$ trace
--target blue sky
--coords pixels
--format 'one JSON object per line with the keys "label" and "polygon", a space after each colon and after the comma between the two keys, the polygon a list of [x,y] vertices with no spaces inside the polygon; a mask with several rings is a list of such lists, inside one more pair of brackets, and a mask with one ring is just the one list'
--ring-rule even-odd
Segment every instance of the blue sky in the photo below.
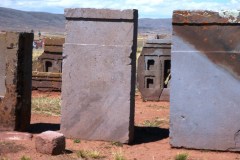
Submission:
{"label": "blue sky", "polygon": [[38,11],[54,13],[59,13],[63,14],[65,8],[102,8],[125,9],[139,9],[139,18],[171,18],[172,11],[177,9],[186,10],[202,9],[207,10],[227,10],[231,9],[232,10],[240,9],[240,0],[1,0],[0,6],[10,8],[22,10],[27,11]]}

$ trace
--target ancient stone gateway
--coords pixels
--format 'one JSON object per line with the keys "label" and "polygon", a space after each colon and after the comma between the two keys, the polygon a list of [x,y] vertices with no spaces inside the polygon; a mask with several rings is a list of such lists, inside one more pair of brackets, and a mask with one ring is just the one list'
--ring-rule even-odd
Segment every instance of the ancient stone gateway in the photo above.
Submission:
{"label": "ancient stone gateway", "polygon": [[35,68],[38,71],[33,71],[32,76],[32,89],[34,90],[36,89],[42,91],[61,91],[62,79],[62,54],[63,46],[65,39],[66,38],[56,37],[47,37],[45,40],[44,47],[44,51],[43,53],[38,59],[40,66]]}
{"label": "ancient stone gateway", "polygon": [[56,37],[48,37],[45,39],[44,48],[44,53],[39,57],[39,61],[43,64],[41,70],[38,71],[45,72],[50,72],[61,73],[62,71],[62,55],[63,45],[65,40],[64,38]]}
{"label": "ancient stone gateway", "polygon": [[133,139],[134,119],[134,106],[136,62],[137,23],[138,15],[137,10],[125,10],[93,9],[65,9],[65,16],[67,20],[66,27],[66,40],[64,45],[63,58],[63,74],[62,97],[62,108],[61,131],[67,137],[78,138],[94,140],[119,141],[125,143],[129,143]]}
{"label": "ancient stone gateway", "polygon": [[4,32],[0,32],[0,86],[0,131],[14,131],[12,130],[22,131],[26,130],[30,123],[31,111],[31,87],[32,59],[32,55],[33,33],[22,33]]}
{"label": "ancient stone gateway", "polygon": [[153,40],[148,40],[144,46],[141,54],[138,60],[137,78],[138,88],[141,93],[143,100],[148,101],[148,100],[157,101],[161,100],[164,101],[169,101],[170,79],[171,57],[170,59],[171,47],[171,40],[169,39],[151,39]]}
{"label": "ancient stone gateway", "polygon": [[172,68],[171,90],[170,125],[170,129],[171,145],[175,147],[182,147],[200,149],[223,150],[240,151],[240,128],[239,124],[240,120],[240,66],[240,21],[239,12],[231,12],[225,11],[221,12],[205,11],[175,11],[173,15],[173,35]]}

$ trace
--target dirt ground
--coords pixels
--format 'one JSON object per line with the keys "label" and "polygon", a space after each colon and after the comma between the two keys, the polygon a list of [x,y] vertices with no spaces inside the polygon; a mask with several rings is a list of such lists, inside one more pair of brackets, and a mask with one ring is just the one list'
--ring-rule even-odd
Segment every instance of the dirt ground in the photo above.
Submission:
{"label": "dirt ground", "polygon": [[[169,102],[143,102],[138,92],[136,95],[135,124],[135,142],[131,145],[121,144],[109,142],[97,141],[93,141],[66,139],[66,153],[58,156],[51,156],[37,153],[35,149],[35,137],[37,134],[47,130],[51,130],[58,131],[60,127],[60,117],[38,114],[32,114],[31,125],[30,132],[34,135],[32,140],[18,141],[4,141],[0,142],[0,160],[39,160],[57,160],[80,159],[77,154],[79,150],[93,151],[97,151],[107,160],[114,160],[114,155],[119,154],[125,157],[125,160],[174,160],[176,155],[182,153],[188,154],[188,160],[240,160],[240,153],[222,152],[199,150],[191,150],[171,148],[168,135],[169,133]],[[33,96],[38,96],[43,94],[47,94],[50,96],[60,96],[60,93],[43,93],[33,92]]]}

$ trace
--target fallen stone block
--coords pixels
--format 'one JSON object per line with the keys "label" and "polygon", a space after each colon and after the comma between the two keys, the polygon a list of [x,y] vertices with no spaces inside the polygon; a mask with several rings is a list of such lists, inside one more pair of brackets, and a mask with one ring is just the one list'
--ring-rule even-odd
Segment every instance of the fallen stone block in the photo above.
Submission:
{"label": "fallen stone block", "polygon": [[43,153],[44,154],[57,155],[63,153],[65,150],[65,146],[66,144],[64,135],[60,133],[52,131],[46,131],[36,136],[35,141],[35,145],[37,152]]}

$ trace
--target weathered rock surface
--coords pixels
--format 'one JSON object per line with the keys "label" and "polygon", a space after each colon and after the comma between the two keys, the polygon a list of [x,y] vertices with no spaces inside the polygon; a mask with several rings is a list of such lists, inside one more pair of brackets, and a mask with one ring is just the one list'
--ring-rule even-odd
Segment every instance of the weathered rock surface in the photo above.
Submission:
{"label": "weathered rock surface", "polygon": [[65,149],[66,144],[64,135],[60,133],[52,131],[46,131],[36,136],[35,141],[35,145],[37,152],[43,153],[44,154],[57,155],[62,153],[66,150]]}
{"label": "weathered rock surface", "polygon": [[62,110],[61,131],[67,137],[94,140],[119,141],[124,143],[128,143],[133,139],[134,119],[134,110],[135,76],[137,28],[137,10],[125,10],[121,11],[117,10],[89,9],[65,9],[65,15],[67,20],[66,27],[67,36],[64,46],[62,101]]}
{"label": "weathered rock surface", "polygon": [[174,147],[182,147],[200,149],[205,149],[231,151],[240,151],[239,142],[239,133],[240,127],[238,123],[240,120],[240,101],[239,97],[240,93],[240,50],[239,46],[240,42],[239,35],[240,37],[239,11],[230,16],[228,11],[219,13],[204,11],[175,11],[173,17],[173,34],[172,69],[171,92],[170,123],[170,131],[171,145]]}
{"label": "weathered rock surface", "polygon": [[26,131],[30,123],[31,111],[31,88],[32,66],[32,55],[33,33],[26,33],[4,32],[0,32],[0,131],[11,131],[15,130],[20,131]]}

